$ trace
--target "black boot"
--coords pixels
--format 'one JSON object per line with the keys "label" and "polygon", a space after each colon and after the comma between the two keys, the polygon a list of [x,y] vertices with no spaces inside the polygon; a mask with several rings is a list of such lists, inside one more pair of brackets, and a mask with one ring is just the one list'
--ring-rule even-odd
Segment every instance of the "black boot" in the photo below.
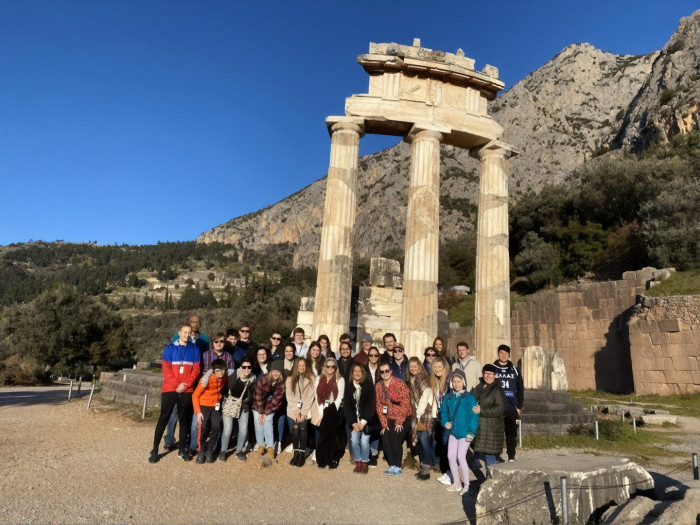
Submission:
{"label": "black boot", "polygon": [[306,455],[305,450],[299,450],[298,452],[299,456],[296,465],[298,467],[303,467],[305,463],[306,457]]}
{"label": "black boot", "polygon": [[196,463],[199,464],[203,464],[205,463],[206,453],[204,450],[200,450],[198,454],[197,453]]}
{"label": "black boot", "polygon": [[206,463],[214,463],[216,460],[216,452],[215,450],[211,450],[206,453]]}
{"label": "black boot", "polygon": [[298,464],[299,454],[298,450],[294,450],[293,458],[291,459],[290,464],[292,466],[297,466]]}

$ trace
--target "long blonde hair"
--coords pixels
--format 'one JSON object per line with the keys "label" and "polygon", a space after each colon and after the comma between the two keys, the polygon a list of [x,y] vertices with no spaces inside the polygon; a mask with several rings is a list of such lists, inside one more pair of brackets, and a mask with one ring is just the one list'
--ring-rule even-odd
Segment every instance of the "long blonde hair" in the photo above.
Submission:
{"label": "long blonde hair", "polygon": [[[431,369],[429,377],[429,383],[434,395],[437,397],[445,392],[446,388],[446,381],[450,371],[449,365],[446,359],[442,357],[436,357],[436,358],[431,365]],[[435,374],[435,364],[442,363],[444,372],[443,370],[443,376],[438,378]]]}

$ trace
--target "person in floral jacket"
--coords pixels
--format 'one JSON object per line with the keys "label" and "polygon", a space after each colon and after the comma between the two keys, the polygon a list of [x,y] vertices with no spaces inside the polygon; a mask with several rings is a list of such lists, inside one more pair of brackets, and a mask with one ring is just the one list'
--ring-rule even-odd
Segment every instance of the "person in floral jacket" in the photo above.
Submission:
{"label": "person in floral jacket", "polygon": [[410,427],[410,418],[413,412],[410,400],[409,390],[405,382],[393,376],[391,366],[386,363],[382,363],[379,369],[381,380],[375,385],[376,393],[376,405],[377,413],[381,426],[382,443],[389,468],[384,474],[398,477],[402,473],[401,464],[403,457],[403,441]]}

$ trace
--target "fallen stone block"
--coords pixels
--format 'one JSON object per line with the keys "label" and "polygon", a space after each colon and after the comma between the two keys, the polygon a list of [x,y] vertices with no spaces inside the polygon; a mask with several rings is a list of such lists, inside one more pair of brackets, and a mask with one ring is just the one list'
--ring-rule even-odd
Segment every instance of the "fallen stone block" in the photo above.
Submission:
{"label": "fallen stone block", "polygon": [[609,506],[611,501],[620,504],[625,502],[638,491],[651,490],[654,486],[652,477],[640,466],[624,458],[600,457],[581,454],[523,460],[499,464],[491,467],[491,477],[481,487],[476,503],[476,515],[480,516],[479,524],[508,524],[561,522],[562,516],[560,477],[567,477],[567,499],[570,523],[585,523],[591,520],[595,521]]}
{"label": "fallen stone block", "polygon": [[692,524],[700,523],[700,481],[693,481],[684,482],[682,487],[685,491],[681,500],[672,502],[666,507],[661,515],[654,521],[654,525],[669,525]]}
{"label": "fallen stone block", "polygon": [[661,425],[665,423],[673,424],[677,424],[677,417],[672,415],[658,414],[647,414],[642,416],[642,420],[645,425]]}
{"label": "fallen stone block", "polygon": [[654,501],[649,498],[643,497],[637,497],[622,504],[612,507],[604,513],[600,521],[601,525],[636,525],[642,523],[648,515],[652,514],[656,505]]}

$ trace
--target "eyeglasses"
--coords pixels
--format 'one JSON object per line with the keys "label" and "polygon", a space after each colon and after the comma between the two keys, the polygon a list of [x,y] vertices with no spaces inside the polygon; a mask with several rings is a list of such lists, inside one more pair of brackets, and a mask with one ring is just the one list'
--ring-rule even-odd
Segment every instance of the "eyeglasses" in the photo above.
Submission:
{"label": "eyeglasses", "polygon": [[216,340],[215,339],[214,344],[224,344],[225,341],[223,340]]}
{"label": "eyeglasses", "polygon": [[338,368],[334,365],[326,365],[325,368],[330,369],[335,369]]}
{"label": "eyeglasses", "polygon": [[253,367],[249,366],[243,366],[243,365],[239,368],[244,369],[250,369]]}
{"label": "eyeglasses", "polygon": [[428,357],[436,357],[436,354],[434,353],[426,353],[425,356]]}
{"label": "eyeglasses", "polygon": [[240,329],[239,332],[244,333],[248,333],[251,331],[248,329]]}
{"label": "eyeglasses", "polygon": [[280,341],[281,339],[281,337],[274,337],[274,336],[270,338],[271,340]]}
{"label": "eyeglasses", "polygon": [[403,353],[404,351],[404,349],[399,348],[395,348],[394,351],[394,353]]}
{"label": "eyeglasses", "polygon": [[379,356],[379,354],[368,354],[368,357],[371,358],[378,358]]}
{"label": "eyeglasses", "polygon": [[391,370],[389,369],[383,369],[385,370],[380,370],[380,374],[386,374],[391,373]]}

